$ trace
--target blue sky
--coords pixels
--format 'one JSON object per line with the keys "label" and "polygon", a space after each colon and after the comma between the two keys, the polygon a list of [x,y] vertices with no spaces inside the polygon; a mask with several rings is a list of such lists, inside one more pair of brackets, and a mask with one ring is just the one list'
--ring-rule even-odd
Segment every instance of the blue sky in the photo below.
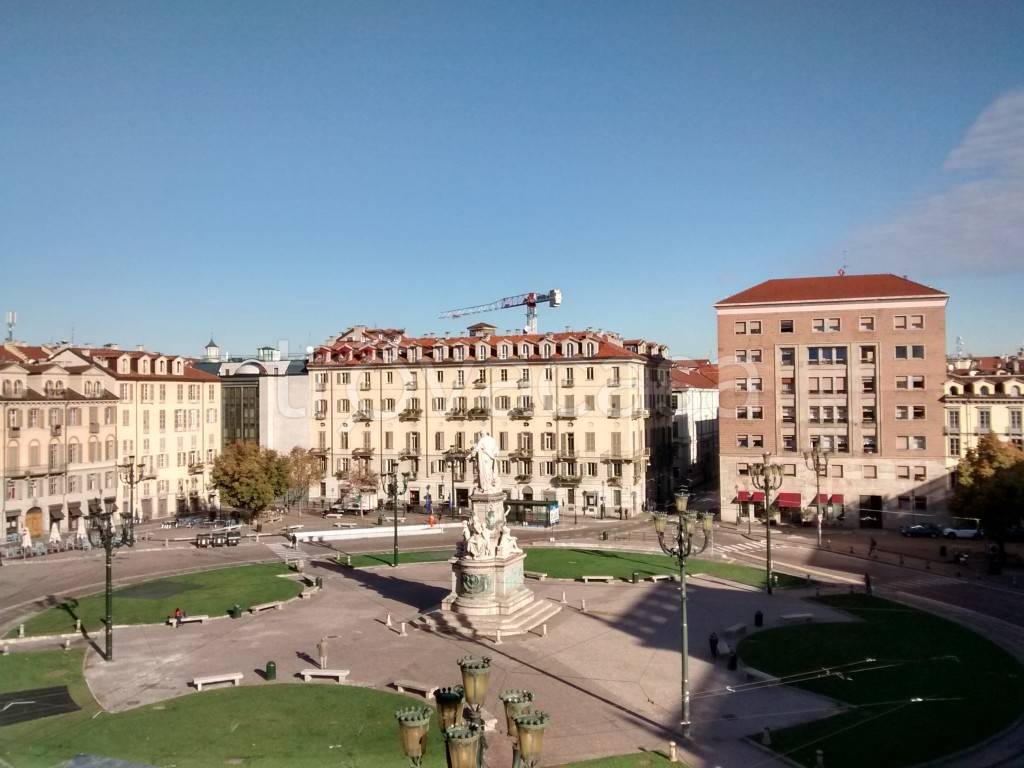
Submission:
{"label": "blue sky", "polygon": [[[467,324],[436,319],[437,312],[532,290],[563,289],[565,304],[541,313],[541,328],[596,326],[663,340],[679,355],[709,355],[715,347],[712,302],[770,276],[880,271],[905,274],[950,292],[949,331],[978,353],[1009,351],[1024,341],[1024,45],[1024,4],[1017,2],[402,2],[34,3],[0,0],[0,308],[19,310],[19,336],[34,342],[67,337],[197,354],[211,333],[232,353],[285,339],[295,349],[359,321],[441,333]],[[505,329],[523,322],[518,310],[483,316]]]}

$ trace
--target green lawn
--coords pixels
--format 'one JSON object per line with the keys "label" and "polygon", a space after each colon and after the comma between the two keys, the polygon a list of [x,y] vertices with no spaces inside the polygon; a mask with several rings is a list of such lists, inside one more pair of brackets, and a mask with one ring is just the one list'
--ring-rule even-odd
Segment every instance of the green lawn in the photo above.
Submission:
{"label": "green lawn", "polygon": [[[445,561],[453,556],[452,548],[441,550],[399,552],[399,564]],[[384,552],[361,554],[352,554],[351,563],[353,567],[361,568],[393,564],[393,551],[389,552]],[[344,554],[341,558],[341,562],[345,562]]]}
{"label": "green lawn", "polygon": [[804,765],[813,766],[815,749],[823,749],[829,768],[860,768],[868,754],[873,768],[895,768],[923,763],[968,747],[1004,729],[1024,712],[1024,669],[1012,656],[982,637],[957,624],[899,604],[862,595],[843,595],[819,599],[824,604],[847,611],[863,621],[856,623],[813,624],[758,632],[741,642],[738,652],[746,664],[780,677],[826,667],[835,668],[856,662],[878,669],[858,671],[848,666],[842,678],[835,676],[803,682],[798,686],[858,706],[850,712],[773,733],[773,748]]}
{"label": "green lawn", "polygon": [[[114,591],[114,624],[156,623],[165,620],[178,606],[188,614],[217,616],[225,614],[236,602],[244,608],[253,604],[289,599],[298,595],[303,587],[297,580],[279,577],[290,572],[283,563],[238,566],[182,575],[137,584]],[[81,618],[85,628],[91,632],[102,630],[101,620],[105,613],[105,599],[102,592],[47,609],[25,622],[26,634],[33,635],[73,632],[75,617]]]}
{"label": "green lawn", "polygon": [[684,764],[678,762],[673,764],[669,763],[668,759],[658,753],[648,752],[602,758],[564,765],[559,768],[667,768],[671,766],[678,768],[687,768]]}
{"label": "green lawn", "polygon": [[[93,716],[99,710],[84,685],[80,670],[83,653],[48,652],[0,657],[0,690],[18,690],[46,685],[67,684],[83,711],[0,728],[0,758],[17,768],[56,765],[83,751],[152,765],[185,768],[229,764],[245,766],[335,766],[339,768],[386,768],[407,764],[400,752],[394,710],[415,704],[409,697],[357,687],[282,683],[205,691],[116,714]],[[424,767],[439,768],[445,764],[439,733],[431,731]]]}
{"label": "green lawn", "polygon": [[[628,580],[634,571],[640,573],[640,578],[656,574],[674,574],[678,572],[678,566],[675,559],[662,554],[629,552],[595,549],[539,548],[529,547],[527,551],[526,569],[546,573],[552,578],[577,579],[584,575],[609,575]],[[749,566],[695,558],[689,558],[687,562],[687,575],[705,574],[761,588],[765,586],[765,573],[763,569]],[[805,580],[783,574],[777,574],[779,587],[804,585]]]}

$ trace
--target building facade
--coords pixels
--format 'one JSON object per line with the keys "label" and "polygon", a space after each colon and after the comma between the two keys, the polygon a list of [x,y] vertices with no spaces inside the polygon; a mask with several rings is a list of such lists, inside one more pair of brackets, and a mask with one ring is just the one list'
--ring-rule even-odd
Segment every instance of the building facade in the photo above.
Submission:
{"label": "building facade", "polygon": [[468,454],[480,433],[488,431],[500,445],[498,465],[503,486],[511,499],[558,500],[564,513],[629,515],[668,492],[671,420],[669,363],[665,347],[641,340],[623,341],[613,334],[589,331],[531,335],[496,335],[494,327],[480,322],[464,338],[407,337],[402,330],[352,327],[316,350],[309,366],[312,409],[310,424],[313,450],[322,458],[324,479],[311,495],[332,501],[356,494],[374,497],[381,472],[409,473],[404,502],[423,505],[429,492],[434,505],[453,500],[458,507],[468,506],[472,482]]}
{"label": "building facade", "polygon": [[914,520],[945,516],[950,489],[943,431],[945,367],[945,293],[894,275],[842,275],[831,277],[769,280],[717,303],[719,365],[721,508],[724,521],[765,514],[764,495],[755,488],[749,471],[765,452],[783,468],[783,485],[770,501],[773,512],[788,520],[810,519],[816,504],[815,472],[807,467],[803,453],[815,447],[831,453],[827,476],[818,478],[828,523],[866,527],[896,527]]}
{"label": "building facade", "polygon": [[690,485],[710,484],[717,480],[719,467],[719,447],[718,414],[719,398],[717,365],[707,360],[674,360],[671,369],[673,415],[672,422],[673,462],[672,466],[673,482],[676,487],[684,482]]}
{"label": "building facade", "polygon": [[118,495],[117,452],[117,402],[112,379],[103,368],[83,360],[30,362],[34,358],[47,358],[48,349],[19,347],[17,355],[8,347],[0,353],[0,403],[3,409],[3,449],[0,465],[4,483],[3,516],[7,536],[27,530],[34,539],[44,539],[54,527],[62,534],[75,528],[78,518],[88,514],[88,503],[96,498],[113,499]]}
{"label": "building facade", "polygon": [[954,466],[967,451],[976,448],[980,437],[991,434],[1024,449],[1024,354],[1013,357],[986,357],[955,360],[949,364],[944,396],[945,416],[944,430],[947,453],[950,464]]}

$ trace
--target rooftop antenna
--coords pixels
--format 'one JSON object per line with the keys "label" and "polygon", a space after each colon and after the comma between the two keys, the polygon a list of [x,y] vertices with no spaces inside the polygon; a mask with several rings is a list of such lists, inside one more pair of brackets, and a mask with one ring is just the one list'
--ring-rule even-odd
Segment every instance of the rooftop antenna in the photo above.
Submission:
{"label": "rooftop antenna", "polygon": [[14,338],[14,330],[17,320],[17,315],[16,311],[6,311],[6,318],[7,333],[6,342],[13,342]]}
{"label": "rooftop antenna", "polygon": [[963,337],[958,335],[956,339],[956,356],[958,360],[964,359],[965,355],[965,341]]}

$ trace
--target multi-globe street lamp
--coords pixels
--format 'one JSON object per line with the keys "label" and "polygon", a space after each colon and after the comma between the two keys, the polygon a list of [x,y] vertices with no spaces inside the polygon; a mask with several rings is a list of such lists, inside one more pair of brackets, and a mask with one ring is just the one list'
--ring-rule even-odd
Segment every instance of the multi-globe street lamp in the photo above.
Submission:
{"label": "multi-globe street lamp", "polygon": [[[445,743],[448,768],[482,768],[487,747],[482,709],[489,684],[490,658],[468,656],[459,660],[463,685],[437,688],[433,694],[437,704],[438,725]],[[498,697],[504,705],[508,734],[513,744],[513,768],[538,768],[543,747],[543,734],[549,719],[547,714],[533,710],[533,693],[523,690],[506,690]],[[395,712],[402,750],[412,768],[420,768],[425,753],[432,709],[424,707],[408,707]]]}
{"label": "multi-globe street lamp", "polygon": [[[674,544],[666,543],[668,515],[661,513],[655,513],[653,520],[660,547],[669,556],[676,558],[679,566],[681,621],[680,629],[681,633],[680,648],[681,660],[681,732],[684,739],[690,736],[690,692],[688,668],[688,627],[687,604],[686,558],[704,551],[708,544],[712,518],[708,514],[698,515],[688,511],[689,498],[687,493],[679,493],[675,498],[677,517],[677,525]],[[695,551],[694,544],[696,523],[699,519],[704,541]]]}
{"label": "multi-globe street lamp", "polygon": [[770,463],[771,453],[762,454],[763,461],[752,465],[750,469],[750,475],[755,488],[764,492],[764,499],[766,534],[766,590],[769,595],[773,594],[773,577],[771,543],[771,493],[781,487],[783,478],[781,465]]}
{"label": "multi-globe street lamp", "polygon": [[822,451],[818,445],[814,445],[811,451],[805,451],[803,455],[807,468],[814,472],[815,477],[817,520],[817,544],[820,549],[822,545],[822,535],[823,515],[821,495],[821,479],[823,475],[827,477],[828,468],[831,451]]}
{"label": "multi-globe street lamp", "polygon": [[386,492],[391,506],[393,525],[393,567],[397,567],[398,563],[398,496],[405,493],[408,488],[409,472],[398,473],[397,468],[381,474],[381,485]]}
{"label": "multi-globe street lamp", "polygon": [[105,643],[104,661],[113,661],[113,602],[112,555],[114,546],[133,546],[134,542],[133,522],[125,522],[118,519],[117,506],[112,496],[105,499],[95,498],[89,502],[90,511],[88,536],[91,544],[96,547],[102,547],[105,552]]}

